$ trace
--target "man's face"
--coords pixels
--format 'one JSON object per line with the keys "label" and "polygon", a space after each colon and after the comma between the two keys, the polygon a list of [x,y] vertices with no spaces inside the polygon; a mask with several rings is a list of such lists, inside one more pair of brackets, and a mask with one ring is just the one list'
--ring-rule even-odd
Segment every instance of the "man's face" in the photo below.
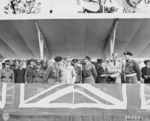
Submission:
{"label": "man's face", "polygon": [[104,63],[103,61],[101,64],[102,67],[105,67],[106,65],[105,61]]}
{"label": "man's face", "polygon": [[10,68],[10,64],[5,64],[6,69],[7,68]]}
{"label": "man's face", "polygon": [[23,65],[23,62],[20,62],[19,64],[19,68],[20,66],[22,69]]}
{"label": "man's face", "polygon": [[35,62],[33,61],[31,61],[30,64],[31,66],[35,66]]}
{"label": "man's face", "polygon": [[88,60],[86,59],[84,59],[84,63],[88,63]]}
{"label": "man's face", "polygon": [[113,54],[113,57],[112,55],[113,60],[115,60],[119,57],[118,56],[117,54]]}
{"label": "man's face", "polygon": [[149,62],[148,60],[147,65],[150,66],[150,61]]}
{"label": "man's face", "polygon": [[129,56],[128,55],[124,55],[125,59],[128,60],[129,58]]}

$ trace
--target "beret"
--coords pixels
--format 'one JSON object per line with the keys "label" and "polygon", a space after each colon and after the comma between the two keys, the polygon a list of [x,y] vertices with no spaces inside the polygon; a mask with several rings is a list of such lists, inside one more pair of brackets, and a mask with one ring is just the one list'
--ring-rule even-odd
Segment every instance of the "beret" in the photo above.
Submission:
{"label": "beret", "polygon": [[92,59],[88,56],[86,55],[85,55],[85,59],[90,60]]}
{"label": "beret", "polygon": [[9,60],[6,60],[5,63],[5,65],[11,65]]}
{"label": "beret", "polygon": [[150,60],[145,60],[144,62],[145,66],[147,62],[150,62]]}
{"label": "beret", "polygon": [[103,60],[101,59],[97,59],[97,63],[102,63]]}
{"label": "beret", "polygon": [[133,54],[130,52],[124,52],[124,55],[128,55],[132,56]]}
{"label": "beret", "polygon": [[57,56],[54,58],[55,62],[59,62],[62,61],[63,58],[61,56]]}
{"label": "beret", "polygon": [[77,63],[78,61],[78,59],[73,59],[72,61],[73,63]]}

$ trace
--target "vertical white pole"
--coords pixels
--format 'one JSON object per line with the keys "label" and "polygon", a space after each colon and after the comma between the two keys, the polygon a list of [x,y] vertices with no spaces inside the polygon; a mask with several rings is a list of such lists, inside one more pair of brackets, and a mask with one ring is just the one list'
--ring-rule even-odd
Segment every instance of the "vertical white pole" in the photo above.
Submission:
{"label": "vertical white pole", "polygon": [[[117,26],[116,26],[113,32],[112,39],[111,37],[110,44],[110,56],[112,59],[112,55],[114,52],[115,45],[116,33]],[[117,24],[118,24],[118,23],[117,22]]]}
{"label": "vertical white pole", "polygon": [[40,53],[40,59],[43,60],[44,58],[44,41],[42,36],[38,25],[36,21],[36,25],[38,34],[39,45]]}

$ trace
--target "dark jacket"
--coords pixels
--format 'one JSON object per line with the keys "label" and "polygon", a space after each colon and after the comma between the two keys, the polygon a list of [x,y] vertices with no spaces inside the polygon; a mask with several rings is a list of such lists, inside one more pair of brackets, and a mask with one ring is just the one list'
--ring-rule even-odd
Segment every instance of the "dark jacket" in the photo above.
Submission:
{"label": "dark jacket", "polygon": [[25,69],[22,69],[22,70],[18,68],[14,71],[15,75],[15,83],[25,83],[25,76],[24,78],[25,74]]}
{"label": "dark jacket", "polygon": [[[144,83],[150,83],[150,67],[149,69],[146,65],[146,67],[143,67],[141,70],[143,80],[144,78]],[[145,77],[145,76],[149,76],[147,80]]]}
{"label": "dark jacket", "polygon": [[98,78],[97,79],[97,83],[107,83],[106,78],[107,77],[103,77],[101,76],[107,74],[107,70],[102,68],[101,66],[96,68],[97,70]]}

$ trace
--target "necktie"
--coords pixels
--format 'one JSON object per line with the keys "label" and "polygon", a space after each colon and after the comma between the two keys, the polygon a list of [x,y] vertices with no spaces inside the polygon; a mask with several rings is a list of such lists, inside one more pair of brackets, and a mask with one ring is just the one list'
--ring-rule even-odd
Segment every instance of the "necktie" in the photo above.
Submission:
{"label": "necktie", "polygon": [[116,66],[116,60],[114,60],[114,66]]}

